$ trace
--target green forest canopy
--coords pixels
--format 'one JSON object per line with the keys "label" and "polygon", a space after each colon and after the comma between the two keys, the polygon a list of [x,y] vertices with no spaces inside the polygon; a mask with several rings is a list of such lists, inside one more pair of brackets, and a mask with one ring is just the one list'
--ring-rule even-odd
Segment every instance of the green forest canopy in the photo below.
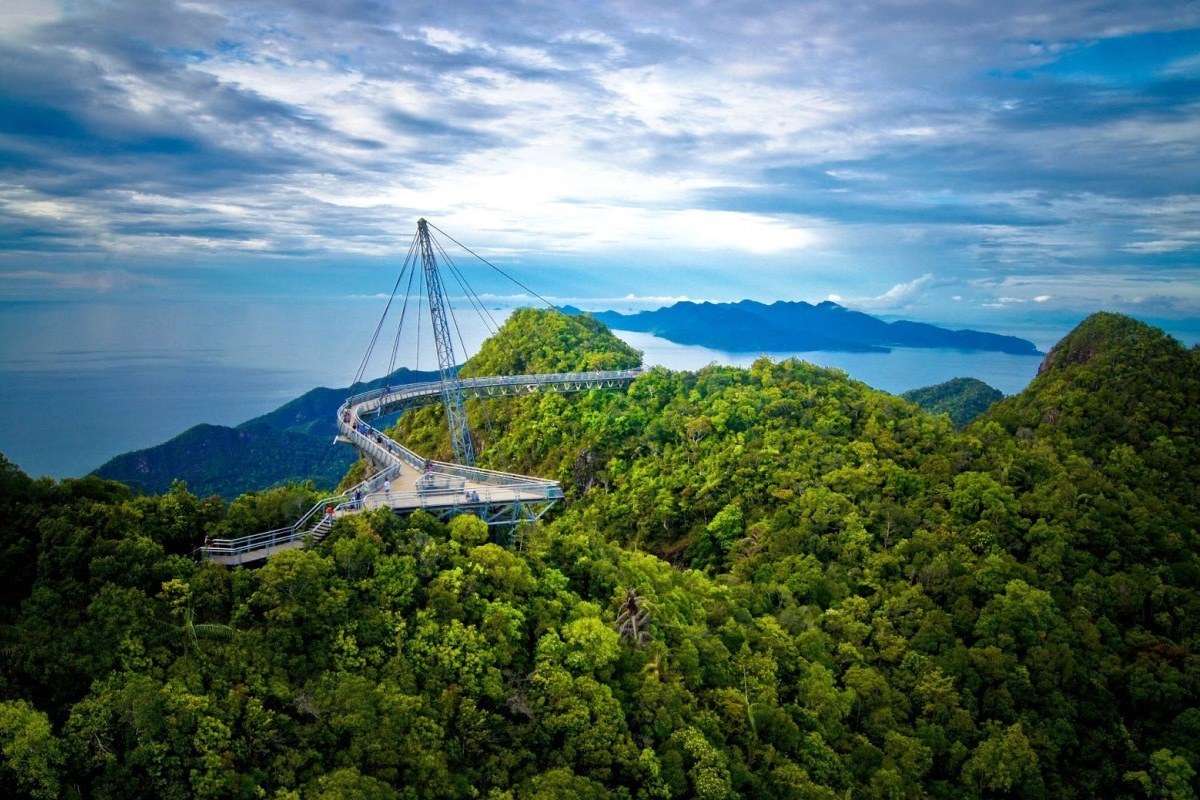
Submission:
{"label": "green forest canopy", "polygon": [[[1118,315],[1094,315],[1059,344],[1027,391],[1002,401],[965,429],[840,374],[795,360],[684,373],[653,369],[623,392],[531,396],[471,405],[484,463],[562,480],[570,502],[548,523],[527,532],[521,552],[498,547],[477,519],[398,518],[385,512],[342,519],[318,548],[283,553],[255,571],[197,563],[188,554],[207,532],[237,536],[285,522],[314,499],[306,486],[273,489],[229,503],[192,496],[183,486],[150,498],[100,479],[37,482],[0,463],[0,598],[0,791],[9,796],[348,798],[352,797],[627,798],[1194,797],[1200,765],[1200,505],[1200,357],[1157,330]],[[637,354],[590,323],[532,311],[518,313],[463,371],[469,374],[630,366]],[[449,453],[438,409],[406,414],[397,433],[421,452]],[[630,597],[647,627],[644,638],[628,634]]]}
{"label": "green forest canopy", "polygon": [[961,427],[978,417],[1004,396],[1000,391],[975,378],[955,378],[945,382],[904,392],[901,397],[933,413],[946,413],[955,424]]}

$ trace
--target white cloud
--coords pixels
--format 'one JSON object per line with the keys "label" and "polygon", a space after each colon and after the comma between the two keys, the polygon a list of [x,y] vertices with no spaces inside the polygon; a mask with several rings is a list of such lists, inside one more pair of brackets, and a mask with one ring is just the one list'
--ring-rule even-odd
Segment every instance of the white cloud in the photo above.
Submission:
{"label": "white cloud", "polygon": [[[983,2],[906,9],[906,36],[895,37],[895,11],[867,4],[762,4],[745,14],[714,6],[701,14],[668,4],[493,9],[451,0],[435,19],[392,4],[348,5],[336,16],[293,5],[285,13],[218,0],[173,4],[67,4],[64,22],[33,34],[33,26],[60,17],[56,3],[10,0],[0,20],[0,36],[27,37],[20,64],[41,56],[50,67],[26,73],[40,103],[62,109],[96,137],[95,147],[56,146],[46,137],[11,137],[24,153],[56,165],[54,170],[15,169],[8,188],[0,187],[0,223],[44,235],[3,262],[23,266],[38,248],[108,254],[185,257],[211,264],[226,256],[393,256],[404,251],[415,217],[425,214],[487,254],[611,253],[632,247],[690,258],[746,292],[768,292],[754,277],[786,261],[815,273],[852,262],[868,266],[838,287],[850,304],[869,309],[905,308],[929,293],[931,275],[897,284],[879,295],[869,267],[884,264],[914,274],[930,263],[944,276],[981,268],[999,276],[1121,264],[1129,275],[1156,256],[1200,249],[1200,195],[1178,175],[1194,174],[1200,121],[1193,109],[1061,119],[1045,95],[1053,81],[991,83],[980,75],[1048,63],[1080,41],[1198,23],[1196,4],[1056,4],[1019,0],[1002,15]],[[1073,291],[1054,282],[969,296],[972,302],[1063,304]],[[146,45],[139,63],[114,43],[113,30]],[[129,141],[180,147],[178,153],[124,153]],[[1166,68],[1173,75],[1195,70],[1191,57]],[[632,284],[622,278],[597,291],[615,294]],[[74,197],[60,185],[66,176],[83,189]],[[1021,114],[1047,114],[1047,122],[1022,120]]]}
{"label": "white cloud", "polygon": [[1054,307],[1088,312],[1098,309],[1109,309],[1162,314],[1166,316],[1200,316],[1200,269],[1190,267],[1176,270],[1145,274],[1131,274],[1121,271],[1102,272],[1078,271],[1066,274],[1034,274],[973,280],[971,284],[987,295],[981,302],[981,307],[1015,309],[1034,304],[1045,304],[1054,299]]}
{"label": "white cloud", "polygon": [[1175,239],[1163,239],[1135,242],[1124,245],[1122,249],[1128,252],[1147,254],[1154,254],[1180,251],[1197,246],[1197,240],[1177,238]]}
{"label": "white cloud", "polygon": [[162,280],[154,277],[132,273],[122,270],[87,271],[83,272],[55,272],[44,270],[14,270],[0,272],[0,280],[14,284],[65,290],[76,290],[103,293],[143,286],[159,286],[165,284]]}
{"label": "white cloud", "polygon": [[[623,296],[615,296],[611,297],[544,295],[545,299],[558,304],[569,304],[594,307],[600,304],[639,304],[659,306],[694,300],[687,295],[641,295],[630,293]],[[527,293],[499,294],[484,292],[477,294],[479,298],[485,301],[524,303],[537,300]]]}
{"label": "white cloud", "polygon": [[886,291],[879,295],[871,297],[864,297],[844,298],[839,295],[833,294],[829,295],[828,299],[850,307],[869,310],[887,310],[903,308],[909,306],[921,296],[924,291],[934,280],[934,275],[929,272],[910,281],[896,284]]}
{"label": "white cloud", "polygon": [[455,31],[434,27],[425,27],[420,30],[426,42],[432,46],[452,54],[459,53],[470,48],[475,48],[479,46],[478,42]]}
{"label": "white cloud", "polygon": [[1054,296],[1047,294],[1043,294],[1032,297],[1002,296],[996,297],[992,302],[984,304],[988,307],[1000,307],[1024,304],[1029,302],[1040,304],[1048,302]]}
{"label": "white cloud", "polygon": [[54,22],[62,17],[58,3],[50,0],[5,0],[4,9],[0,14],[0,38],[16,38],[43,24]]}

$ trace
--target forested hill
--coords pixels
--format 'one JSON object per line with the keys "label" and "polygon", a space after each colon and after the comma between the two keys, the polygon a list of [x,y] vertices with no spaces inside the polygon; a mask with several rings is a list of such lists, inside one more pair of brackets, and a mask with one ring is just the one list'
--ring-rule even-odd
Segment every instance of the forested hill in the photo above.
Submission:
{"label": "forested hill", "polygon": [[[139,498],[105,480],[34,482],[0,463],[2,625],[0,633],[0,791],[7,796],[172,797],[803,798],[1192,797],[1200,764],[1200,514],[1195,487],[1197,356],[1155,330],[1119,317],[1097,316],[1064,340],[1028,391],[1000,403],[965,429],[841,374],[793,360],[687,373],[652,370],[623,392],[513,397],[471,407],[487,464],[563,479],[571,503],[548,524],[526,532],[520,552],[487,543],[488,531],[467,516],[446,527],[420,515],[346,517],[316,549],[284,552],[256,571],[201,565],[182,555],[208,531],[229,534],[262,529],[308,499],[301,490],[275,490],[226,505],[181,492]],[[626,364],[637,356],[593,324],[522,311],[467,369]],[[405,435],[445,447],[438,410],[405,416]]]}
{"label": "forested hill", "polygon": [[975,378],[955,378],[945,382],[904,392],[901,397],[912,402],[933,413],[947,413],[952,421],[959,426],[965,425],[979,416],[1004,396],[1002,392]]}
{"label": "forested hill", "polygon": [[[970,330],[953,330],[929,324],[903,320],[888,322],[830,301],[811,304],[804,302],[779,301],[769,304],[743,300],[735,303],[679,302],[667,307],[630,314],[607,311],[596,312],[592,315],[614,329],[650,333],[678,343],[696,345],[735,352],[790,351],[816,351],[885,352],[891,347],[947,348],[1000,352],[1035,356],[1039,352],[1033,343],[1021,338]],[[576,314],[586,313],[569,306],[563,310]]]}
{"label": "forested hill", "polygon": [[316,486],[328,489],[336,485],[356,458],[352,447],[334,445],[336,410],[347,396],[385,385],[395,385],[435,379],[438,373],[400,369],[385,377],[342,388],[317,387],[273,410],[234,427],[206,424],[197,425],[159,445],[118,455],[94,471],[97,476],[122,481],[140,490],[155,493],[166,492],[175,481],[182,480],[198,495],[216,494],[228,499],[290,481],[312,481]]}
{"label": "forested hill", "polygon": [[[1088,318],[1050,350],[1028,390],[998,403],[989,416],[1011,432],[1066,440],[1089,457],[1100,460],[1110,455],[1117,445],[1128,446],[1152,458],[1165,457],[1181,462],[1196,454],[1197,439],[1180,439],[1180,434],[1200,429],[1200,348],[1184,349],[1177,340],[1158,329],[1125,316],[1101,312]],[[1200,459],[1191,458],[1192,468],[1200,468]]]}

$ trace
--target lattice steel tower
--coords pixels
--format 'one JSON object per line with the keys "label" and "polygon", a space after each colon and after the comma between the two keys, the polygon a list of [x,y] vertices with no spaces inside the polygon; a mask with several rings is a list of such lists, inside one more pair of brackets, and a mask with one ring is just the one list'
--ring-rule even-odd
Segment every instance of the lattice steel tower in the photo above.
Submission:
{"label": "lattice steel tower", "polygon": [[422,217],[417,224],[417,243],[427,288],[429,308],[442,383],[442,394],[451,444],[456,459],[461,465],[474,465],[475,455],[464,404],[462,388],[454,368],[456,361],[449,325],[449,313],[440,275],[426,220]]}

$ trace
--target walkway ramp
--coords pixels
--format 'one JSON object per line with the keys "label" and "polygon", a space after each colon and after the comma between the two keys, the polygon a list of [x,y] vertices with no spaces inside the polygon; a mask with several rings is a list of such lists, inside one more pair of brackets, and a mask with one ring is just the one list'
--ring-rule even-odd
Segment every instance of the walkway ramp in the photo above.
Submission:
{"label": "walkway ramp", "polygon": [[642,372],[635,370],[559,373],[451,379],[453,385],[435,381],[380,388],[348,398],[338,411],[338,440],[352,444],[374,469],[371,476],[345,493],[323,499],[291,526],[242,538],[209,540],[198,552],[205,559],[227,565],[251,564],[263,561],[276,553],[321,541],[338,517],[384,507],[403,515],[421,509],[443,519],[464,513],[475,514],[491,526],[510,526],[539,519],[564,495],[557,481],[426,459],[390,438],[370,423],[382,417],[441,402],[446,391],[460,391],[463,397],[480,399],[548,392],[560,393],[624,388]]}

